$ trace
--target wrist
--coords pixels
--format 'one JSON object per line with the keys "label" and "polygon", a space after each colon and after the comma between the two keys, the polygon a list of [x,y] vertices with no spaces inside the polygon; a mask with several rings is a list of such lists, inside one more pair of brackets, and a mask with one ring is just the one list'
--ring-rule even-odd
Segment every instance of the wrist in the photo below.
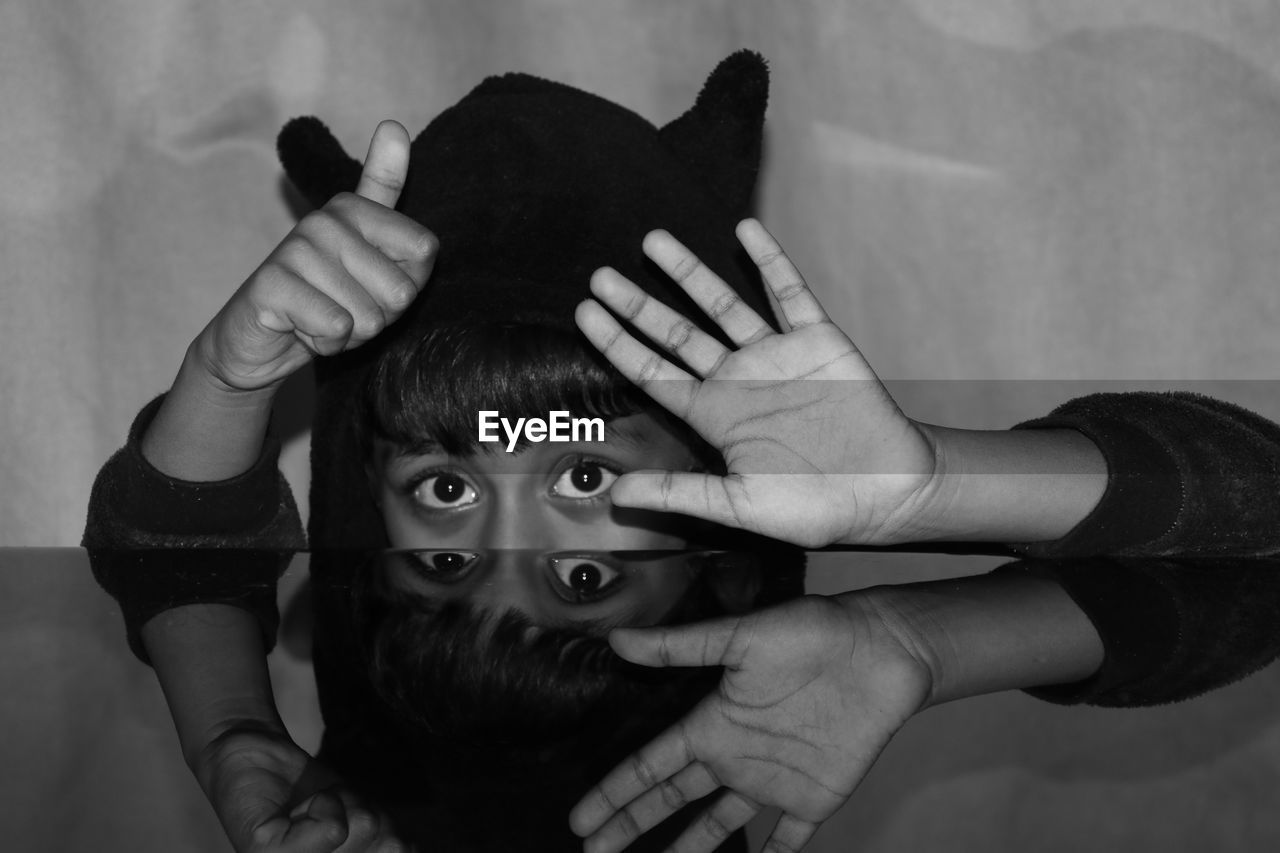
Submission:
{"label": "wrist", "polygon": [[854,648],[872,649],[875,670],[884,680],[883,687],[896,693],[916,697],[908,713],[913,714],[931,705],[939,682],[946,674],[946,663],[930,632],[922,629],[920,615],[915,601],[899,593],[900,587],[889,585],[863,589],[837,596],[836,600],[844,612]]}
{"label": "wrist", "polygon": [[873,538],[868,541],[859,541],[846,538],[843,544],[895,545],[938,540],[946,537],[941,534],[946,517],[945,508],[952,504],[956,478],[948,476],[946,449],[936,429],[930,425],[912,420],[911,425],[928,446],[931,460],[927,474],[922,471],[922,477],[898,504],[885,521],[880,524]]}
{"label": "wrist", "polygon": [[274,388],[245,391],[230,389],[211,372],[199,351],[200,347],[198,338],[189,348],[174,383],[139,442],[142,455],[156,470],[174,479],[200,483],[224,481],[240,475],[254,466],[261,454],[275,392]]}
{"label": "wrist", "polygon": [[284,380],[278,380],[258,388],[242,388],[228,381],[223,370],[219,369],[219,359],[215,356],[216,348],[211,336],[213,325],[201,332],[189,345],[184,357],[179,376],[206,395],[211,402],[230,408],[270,406]]}
{"label": "wrist", "polygon": [[946,659],[948,650],[946,643],[939,642],[940,633],[929,617],[919,598],[905,593],[909,585],[884,585],[860,590],[840,596],[840,602],[857,622],[876,626],[879,633],[902,650],[907,664],[925,684],[924,699],[918,711],[934,704],[939,685],[945,681],[949,667]]}
{"label": "wrist", "polygon": [[242,702],[229,698],[211,711],[210,717],[214,720],[199,736],[182,745],[184,759],[191,772],[203,784],[206,778],[228,754],[236,749],[236,740],[240,735],[264,736],[274,739],[291,739],[274,706],[264,707],[247,696],[248,701]]}
{"label": "wrist", "polygon": [[998,573],[941,581],[876,587],[857,593],[915,659],[928,670],[930,690],[923,707],[986,693],[1075,682],[1092,676],[1103,662],[1104,650],[1095,626],[1054,579],[1026,573]]}
{"label": "wrist", "polygon": [[1095,444],[1079,432],[1067,429],[1025,430],[961,430],[926,424],[917,424],[935,451],[935,471],[919,492],[906,541],[935,541],[1042,542],[1063,537],[1092,511],[1107,488],[1107,463]]}

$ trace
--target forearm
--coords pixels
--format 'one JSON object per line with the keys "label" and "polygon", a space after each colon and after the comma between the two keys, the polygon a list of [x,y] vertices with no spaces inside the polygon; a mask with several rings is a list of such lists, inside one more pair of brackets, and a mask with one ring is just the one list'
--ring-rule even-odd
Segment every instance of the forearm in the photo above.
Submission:
{"label": "forearm", "polygon": [[261,453],[275,390],[238,391],[222,387],[203,366],[199,353],[199,339],[189,348],[173,385],[142,439],[141,450],[144,457],[158,470],[169,477],[190,482],[216,482],[233,478],[251,468]]}
{"label": "forearm", "polygon": [[1097,446],[1082,434],[1071,429],[1007,431],[962,430],[919,424],[936,450],[936,470],[912,525],[911,541],[939,541],[1039,542],[1060,539],[1090,514],[1107,489],[1108,466]]}
{"label": "forearm", "polygon": [[259,623],[251,613],[235,606],[216,604],[196,604],[166,610],[145,623],[141,630],[142,639],[166,698],[187,764],[195,770],[209,745],[232,727],[249,727],[273,731],[283,731],[272,692]]}
{"label": "forearm", "polygon": [[932,690],[925,706],[980,694],[1079,681],[1091,676],[1102,664],[1104,653],[1102,641],[1090,620],[1058,583],[1048,578],[1023,573],[982,576],[915,584],[882,586],[839,596],[845,607],[872,609],[909,650],[927,666],[932,676]]}

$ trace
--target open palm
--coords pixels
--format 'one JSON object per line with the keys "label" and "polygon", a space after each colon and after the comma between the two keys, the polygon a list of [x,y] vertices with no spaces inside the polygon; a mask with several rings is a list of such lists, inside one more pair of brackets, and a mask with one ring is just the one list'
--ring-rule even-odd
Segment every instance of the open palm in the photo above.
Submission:
{"label": "open palm", "polygon": [[[623,375],[691,426],[725,457],[727,476],[681,472],[641,471],[627,474],[612,486],[611,497],[617,505],[684,513],[811,547],[833,544],[889,544],[909,537],[908,520],[934,474],[934,450],[922,431],[902,413],[850,339],[829,319],[781,248],[756,220],[745,220],[737,233],[778,302],[788,329],[778,333],[667,232],[654,231],[645,239],[644,252],[681,286],[738,347],[732,350],[610,268],[599,270],[592,280],[592,293],[600,301],[581,304],[576,320],[587,337]],[[682,362],[683,368],[635,340],[599,302]]]}
{"label": "open palm", "polygon": [[583,798],[570,817],[574,830],[588,838],[587,849],[595,853],[617,852],[685,804],[720,791],[719,795],[671,848],[686,853],[712,850],[765,806],[778,806],[783,813],[766,851],[798,851],[824,821],[843,805],[894,733],[926,702],[931,686],[929,670],[902,645],[872,609],[849,608],[823,598],[807,597],[760,613],[675,628],[618,631],[610,638],[620,655],[634,662],[652,666],[725,666],[722,684],[687,716],[619,766]]}

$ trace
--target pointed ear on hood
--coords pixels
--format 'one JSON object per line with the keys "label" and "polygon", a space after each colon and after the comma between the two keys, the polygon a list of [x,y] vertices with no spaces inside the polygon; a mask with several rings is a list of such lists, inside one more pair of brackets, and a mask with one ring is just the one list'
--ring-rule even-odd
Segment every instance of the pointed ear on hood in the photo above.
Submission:
{"label": "pointed ear on hood", "polygon": [[705,82],[692,108],[659,130],[659,136],[665,148],[680,158],[714,190],[722,201],[740,216],[747,215],[761,160],[763,125],[768,96],[768,65],[760,54],[747,50],[739,50],[719,63]]}
{"label": "pointed ear on hood", "polygon": [[358,184],[363,164],[348,155],[327,127],[318,118],[308,116],[293,119],[284,126],[277,139],[278,155],[289,179],[314,207],[321,207],[339,192],[354,191]]}

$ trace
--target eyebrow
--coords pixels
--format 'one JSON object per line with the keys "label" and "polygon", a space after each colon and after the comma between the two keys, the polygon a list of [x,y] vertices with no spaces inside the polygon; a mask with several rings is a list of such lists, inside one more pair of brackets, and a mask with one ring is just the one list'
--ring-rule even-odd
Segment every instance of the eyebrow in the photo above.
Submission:
{"label": "eyebrow", "polygon": [[[648,438],[640,428],[632,426],[617,426],[615,420],[605,422],[605,444],[615,443],[632,450],[643,450],[647,445]],[[429,455],[443,455],[445,451],[440,443],[430,438],[424,438],[407,445],[390,442],[386,442],[391,448],[388,461],[411,460],[415,457]]]}
{"label": "eyebrow", "polygon": [[612,421],[605,424],[606,443],[614,439],[619,443],[634,449],[643,449],[646,443],[647,438],[640,430],[634,427],[626,426],[621,427],[616,425],[616,421]]}
{"label": "eyebrow", "polygon": [[389,456],[389,461],[410,460],[417,456],[434,455],[440,455],[444,453],[442,445],[432,439],[424,438],[407,445],[391,442],[387,442],[391,448]]}

